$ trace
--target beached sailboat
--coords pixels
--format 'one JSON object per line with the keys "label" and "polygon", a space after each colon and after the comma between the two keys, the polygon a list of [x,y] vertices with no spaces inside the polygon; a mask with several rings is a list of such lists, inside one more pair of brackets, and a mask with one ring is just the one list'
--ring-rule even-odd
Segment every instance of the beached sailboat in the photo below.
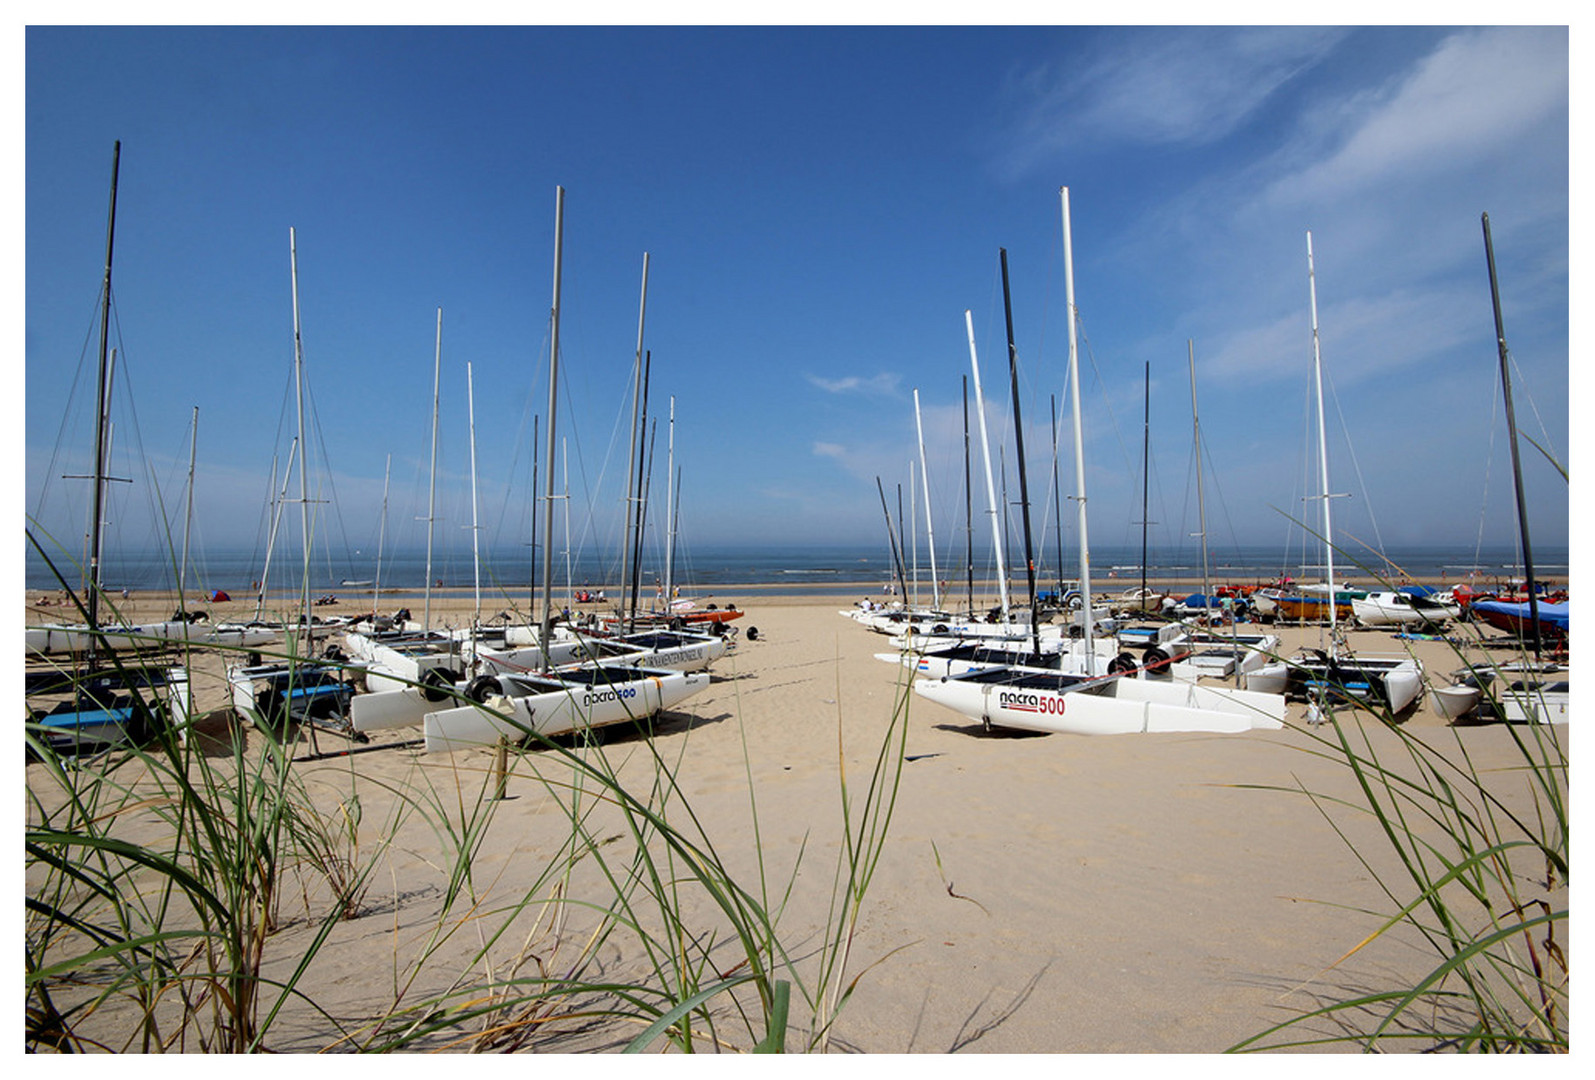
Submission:
{"label": "beached sailboat", "polygon": [[1566,664],[1528,661],[1511,661],[1498,664],[1474,664],[1451,673],[1449,685],[1430,687],[1432,708],[1440,718],[1451,721],[1472,719],[1527,723],[1567,723],[1570,700],[1570,670]]}
{"label": "beached sailboat", "polygon": [[313,733],[318,726],[362,742],[365,737],[350,727],[347,708],[355,690],[348,677],[360,674],[361,665],[314,660],[317,620],[313,617],[310,583],[311,535],[305,412],[304,365],[298,296],[296,231],[290,226],[290,266],[293,324],[302,556],[300,637],[285,627],[286,655],[264,662],[254,655],[228,665],[227,675],[236,714],[270,730],[286,732],[291,724],[303,725]]}
{"label": "beached sailboat", "polygon": [[[109,349],[110,308],[120,150],[119,140],[113,150],[104,278],[102,283],[90,525],[89,579],[86,587],[85,624],[27,627],[26,648],[31,660],[62,653],[81,656],[81,668],[53,659],[25,671],[26,722],[31,735],[61,754],[80,754],[128,742],[141,742],[163,726],[185,732],[191,712],[187,668],[120,659],[116,652],[182,644],[192,627],[187,620],[138,626],[121,625],[108,632],[100,620],[102,531],[108,463],[112,353]],[[29,529],[28,541],[37,551],[39,544]]]}
{"label": "beached sailboat", "polygon": [[[1245,687],[1321,703],[1357,701],[1385,711],[1390,717],[1401,713],[1417,701],[1423,688],[1423,670],[1416,659],[1408,655],[1352,655],[1341,649],[1336,628],[1339,605],[1334,573],[1334,554],[1327,449],[1311,232],[1307,233],[1307,250],[1313,369],[1317,415],[1317,437],[1322,510],[1322,532],[1325,546],[1326,572],[1323,595],[1329,635],[1329,649],[1312,649],[1288,660],[1276,660],[1246,674]],[[1282,611],[1288,597],[1276,597]]]}
{"label": "beached sailboat", "polygon": [[1406,587],[1401,589],[1369,591],[1365,596],[1352,598],[1352,618],[1361,625],[1372,627],[1400,626],[1404,627],[1437,628],[1461,616],[1461,606],[1448,596],[1422,587]]}
{"label": "beached sailboat", "polygon": [[502,740],[523,741],[534,734],[547,737],[648,719],[708,687],[708,672],[686,672],[623,666],[595,665],[534,674],[496,676],[472,683],[472,703],[428,714],[424,719],[425,747],[428,752],[447,752],[494,745]]}
{"label": "beached sailboat", "polygon": [[[1094,618],[1082,619],[1080,649],[1085,671],[1074,673],[1017,666],[989,668],[938,678],[916,679],[913,692],[987,726],[1086,735],[1100,735],[1142,732],[1204,732],[1227,733],[1283,727],[1285,699],[1276,694],[1112,674],[1099,677]],[[1079,510],[1080,580],[1084,611],[1092,610],[1079,378],[1077,315],[1074,296],[1068,188],[1061,188],[1067,324],[1069,331],[1069,375],[1074,414],[1076,489]]]}
{"label": "beached sailboat", "polygon": [[[472,681],[465,695],[472,703],[428,713],[424,720],[427,751],[444,752],[524,738],[533,733],[546,735],[597,728],[607,724],[645,719],[708,686],[707,671],[688,672],[611,663],[593,663],[555,670],[551,648],[544,647],[537,673],[489,675]],[[546,458],[550,479],[555,462],[564,189],[557,186],[553,286],[550,327],[550,368]],[[544,595],[538,642],[546,646],[555,642],[552,585],[553,513],[544,515],[543,573]]]}
{"label": "beached sailboat", "polygon": [[1541,599],[1536,581],[1520,461],[1509,363],[1488,214],[1481,217],[1490,283],[1505,412],[1514,477],[1514,487],[1524,565],[1527,601],[1475,600],[1468,605],[1471,616],[1516,637],[1524,650],[1521,659],[1498,664],[1475,664],[1453,673],[1451,684],[1430,689],[1435,711],[1447,720],[1482,716],[1511,722],[1566,723],[1570,702],[1570,670],[1565,664],[1545,662],[1542,655],[1547,641],[1565,649],[1569,643],[1570,615],[1567,602],[1555,603]]}

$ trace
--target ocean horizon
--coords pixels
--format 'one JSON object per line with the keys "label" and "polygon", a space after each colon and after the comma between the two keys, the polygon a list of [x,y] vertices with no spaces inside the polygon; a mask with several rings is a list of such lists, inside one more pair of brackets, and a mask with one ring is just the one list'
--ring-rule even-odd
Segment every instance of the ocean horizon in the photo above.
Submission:
{"label": "ocean horizon", "polygon": [[[748,543],[698,547],[677,557],[674,581],[687,589],[764,586],[762,595],[785,590],[849,592],[844,586],[873,585],[878,592],[900,576],[928,591],[933,576],[927,552],[919,552],[917,571],[911,555],[904,556],[901,573],[883,545],[776,545]],[[1391,547],[1383,557],[1336,553],[1336,577],[1370,583],[1385,575],[1432,583],[1473,579],[1490,583],[1523,577],[1523,565],[1514,545],[1414,546]],[[223,548],[191,554],[184,582],[189,591],[253,594],[264,579],[267,593],[289,595],[301,590],[305,566],[301,555],[277,553],[269,566],[260,552],[241,548]],[[429,576],[425,549],[384,551],[379,569],[375,553],[315,554],[309,566],[310,589],[315,594],[424,589]],[[1215,583],[1269,581],[1284,574],[1308,580],[1324,576],[1321,552],[1307,559],[1264,547],[1233,547],[1208,554],[1208,572]],[[116,551],[103,557],[102,581],[108,590],[176,590],[178,583],[177,557],[169,553]],[[484,592],[513,595],[529,592],[542,567],[529,548],[481,553],[480,586]],[[555,553],[552,562],[556,587],[615,589],[631,581],[621,570],[619,553],[603,556]],[[1092,547],[1090,569],[1094,588],[1113,592],[1141,578],[1141,548],[1106,545]],[[81,588],[85,573],[78,559],[60,561],[54,569],[31,548],[25,560],[25,587],[31,591]],[[434,589],[469,592],[477,587],[478,572],[470,551],[433,552],[430,574]],[[1146,575],[1149,579],[1200,578],[1204,572],[1200,549],[1148,549]],[[1061,571],[1055,551],[1037,554],[1037,587],[1079,578],[1078,552],[1064,551]],[[1535,577],[1566,579],[1569,571],[1568,547],[1548,545],[1534,551]],[[938,552],[935,575],[955,590],[969,578],[963,551],[951,557]],[[662,554],[645,549],[638,584],[648,594],[665,577]],[[976,549],[973,574],[978,583],[996,580],[996,562],[990,550]],[[1023,582],[1023,554],[1016,551],[1004,557],[1010,581]]]}

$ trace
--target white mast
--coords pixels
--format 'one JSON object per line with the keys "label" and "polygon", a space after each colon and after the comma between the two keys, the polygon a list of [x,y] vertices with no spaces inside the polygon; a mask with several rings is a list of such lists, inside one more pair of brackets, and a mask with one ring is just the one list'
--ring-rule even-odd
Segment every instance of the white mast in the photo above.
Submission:
{"label": "white mast", "polygon": [[385,457],[384,495],[382,505],[382,515],[379,524],[379,541],[373,587],[373,602],[372,615],[376,616],[380,598],[380,581],[385,540],[386,515],[388,511],[389,485],[391,474],[391,452]]}
{"label": "white mast", "polygon": [[934,609],[941,610],[942,602],[934,555],[934,536],[929,482],[925,454],[922,421],[918,388],[913,391],[918,439],[921,477],[924,494],[925,510],[927,522],[927,537]]}
{"label": "white mast", "polygon": [[435,518],[435,494],[436,478],[441,352],[442,307],[437,309],[434,375],[434,387],[432,417],[431,472],[429,494],[426,566],[424,596],[423,630],[430,632],[430,603],[433,578],[432,571],[433,538]]}
{"label": "white mast", "polygon": [[305,440],[304,392],[301,328],[298,296],[296,242],[294,228],[290,226],[290,247],[298,437],[300,455],[299,470],[303,557],[302,599],[303,615],[306,637],[305,657],[313,655],[313,627],[310,590],[310,532],[308,488],[308,447]]}
{"label": "white mast", "polygon": [[669,401],[669,413],[667,437],[667,494],[665,571],[663,587],[663,609],[669,611],[673,588],[673,551],[675,534],[674,513],[675,480],[674,453],[674,420],[675,398],[671,395]]}
{"label": "white mast", "polygon": [[1095,676],[1094,632],[1087,529],[1087,504],[1079,380],[1077,314],[1074,294],[1069,189],[1065,186],[1060,188],[1065,266],[1065,285],[1068,328],[1070,384],[1073,411],[1080,552],[1080,586],[1083,600],[1084,648],[1088,676]]}
{"label": "white mast", "polygon": [[971,312],[967,308],[965,313],[967,334],[972,366],[988,496],[988,511],[991,516],[994,548],[996,555],[1000,601],[1003,621],[1008,622],[1010,612],[1006,573],[1004,565],[1001,523],[998,514],[991,462],[986,419]]}
{"label": "white mast", "polygon": [[1324,537],[1328,594],[1328,622],[1331,654],[1335,648],[1336,604],[1328,465],[1323,405],[1322,379],[1312,246],[1312,235],[1310,230],[1306,233],[1307,241],[1311,329],[1317,416],[1322,509],[1322,525]]}
{"label": "white mast", "polygon": [[1194,342],[1188,338],[1188,360],[1191,390],[1199,515],[1199,523],[1203,563],[1203,593],[1208,615],[1212,614],[1210,605],[1212,597],[1209,568],[1207,537],[1205,518],[1205,500],[1203,492],[1203,466],[1194,365]]}
{"label": "white mast", "polygon": [[[546,447],[550,492],[552,488],[552,475],[555,447],[559,331],[564,189],[556,185],[555,253],[551,315],[549,398],[549,420]],[[549,670],[550,662],[550,645],[552,634],[552,591],[550,584],[552,569],[552,500],[550,497],[544,524],[544,545],[542,562],[544,598],[539,640],[543,671]]]}
{"label": "white mast", "polygon": [[471,362],[467,362],[468,402],[468,414],[470,445],[471,488],[472,498],[472,524],[474,587],[474,604],[473,629],[480,626],[481,600],[477,484],[475,428],[474,426],[474,388]]}

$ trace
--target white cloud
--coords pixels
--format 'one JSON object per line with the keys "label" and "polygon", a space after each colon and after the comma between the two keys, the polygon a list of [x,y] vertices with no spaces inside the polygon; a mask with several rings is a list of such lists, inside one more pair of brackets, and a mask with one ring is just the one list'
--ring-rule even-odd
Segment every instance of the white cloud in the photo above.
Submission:
{"label": "white cloud", "polygon": [[891,396],[896,394],[901,378],[898,374],[890,373],[882,373],[872,377],[848,376],[837,379],[829,379],[814,375],[806,376],[810,382],[821,389],[833,394],[858,393]]}
{"label": "white cloud", "polygon": [[1012,142],[1010,165],[1016,172],[1082,142],[1196,146],[1222,139],[1241,125],[1286,82],[1321,60],[1345,35],[1345,31],[1290,27],[1136,30],[1103,39],[1109,43],[1090,64],[1078,67],[1034,69],[1015,80],[1014,93],[1025,100]]}
{"label": "white cloud", "polygon": [[1498,28],[1454,34],[1386,92],[1374,93],[1344,110],[1356,124],[1332,154],[1287,173],[1269,186],[1265,197],[1285,203],[1310,205],[1392,183],[1406,186],[1437,174],[1452,174],[1498,152],[1503,142],[1565,110],[1568,97],[1568,38],[1560,28]]}
{"label": "white cloud", "polygon": [[[1388,389],[1398,389],[1402,372],[1470,341],[1488,344],[1477,332],[1480,306],[1455,290],[1420,291],[1398,290],[1386,294],[1355,297],[1326,305],[1320,300],[1319,350],[1326,370],[1341,386],[1350,387],[1367,380],[1387,380]],[[1309,314],[1305,302],[1299,312],[1241,331],[1222,341],[1217,351],[1201,365],[1204,374],[1226,380],[1288,380],[1304,378],[1311,369],[1312,340]]]}

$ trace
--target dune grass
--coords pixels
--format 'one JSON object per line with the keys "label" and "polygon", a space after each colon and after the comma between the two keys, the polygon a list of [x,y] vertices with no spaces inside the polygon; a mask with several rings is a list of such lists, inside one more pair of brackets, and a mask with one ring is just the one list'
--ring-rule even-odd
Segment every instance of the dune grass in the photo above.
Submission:
{"label": "dune grass", "polygon": [[[1549,724],[1491,724],[1506,733],[1517,753],[1511,769],[1486,771],[1475,764],[1468,742],[1480,729],[1464,725],[1419,731],[1370,703],[1318,701],[1323,724],[1297,729],[1311,741],[1302,750],[1343,767],[1353,782],[1352,795],[1335,795],[1305,787],[1248,785],[1308,797],[1389,901],[1388,909],[1364,912],[1377,920],[1376,927],[1331,966],[1340,966],[1397,931],[1428,954],[1431,966],[1409,981],[1335,996],[1230,1048],[1236,1051],[1348,1048],[1366,1051],[1565,1052],[1569,1049],[1568,885],[1569,881],[1568,751],[1565,730]],[[1476,627],[1466,623],[1450,640],[1460,665],[1484,642]],[[1363,567],[1386,587],[1395,588],[1370,567]],[[1370,823],[1377,842],[1366,840]]]}
{"label": "dune grass", "polygon": [[[803,928],[800,953],[787,943],[780,922],[797,887],[798,866],[775,867],[761,843],[752,768],[746,784],[752,831],[700,819],[679,783],[691,733],[668,739],[528,738],[508,753],[513,783],[556,825],[553,842],[514,852],[515,865],[484,870],[479,857],[492,831],[510,827],[487,754],[450,755],[449,766],[417,759],[400,782],[362,777],[351,756],[314,770],[293,759],[294,741],[247,710],[235,723],[175,716],[157,695],[134,691],[154,735],[148,742],[82,758],[57,754],[31,725],[26,848],[27,1047],[55,1051],[504,1051],[572,1047],[650,1051],[822,1051],[857,981],[851,950],[871,875],[886,839],[903,759],[909,696],[904,681],[863,785],[850,783],[838,725],[842,831],[825,926]],[[357,1016],[344,1015],[319,998],[323,967],[348,952],[350,936],[386,942]],[[427,836],[429,883],[400,880],[398,843],[412,844]],[[385,876],[394,884],[391,905],[376,883]]]}

